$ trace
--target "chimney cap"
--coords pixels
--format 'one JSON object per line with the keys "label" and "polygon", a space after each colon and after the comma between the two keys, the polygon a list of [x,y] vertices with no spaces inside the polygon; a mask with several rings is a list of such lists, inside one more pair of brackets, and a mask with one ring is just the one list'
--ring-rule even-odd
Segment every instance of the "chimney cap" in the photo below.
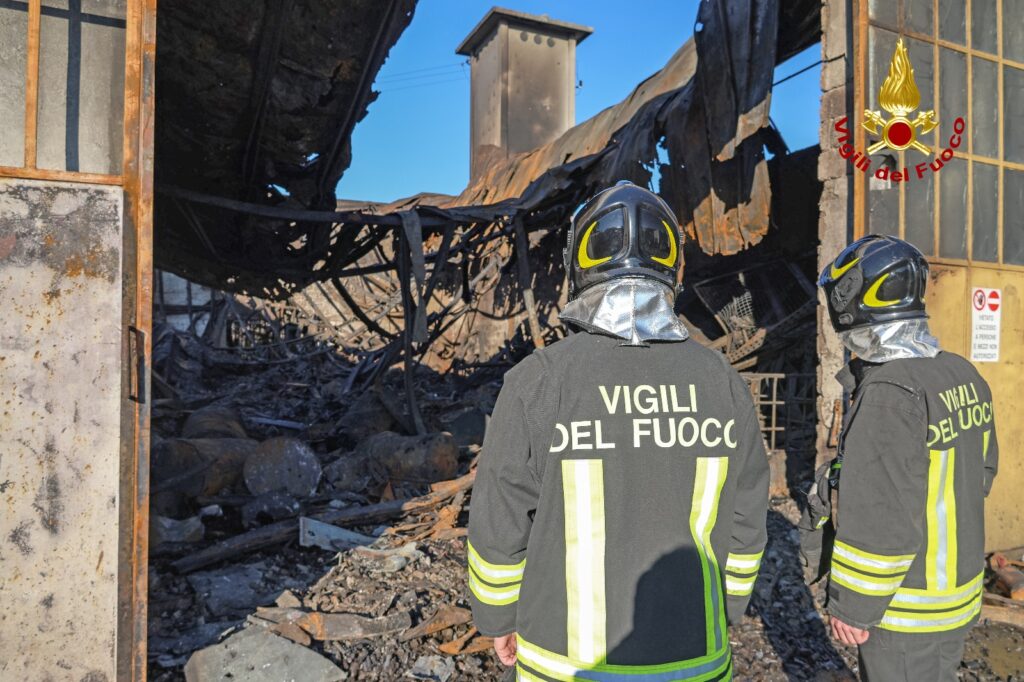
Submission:
{"label": "chimney cap", "polygon": [[456,54],[470,56],[492,33],[500,22],[505,21],[512,27],[537,30],[567,38],[575,38],[578,44],[593,32],[593,28],[578,24],[549,19],[548,15],[534,15],[494,6],[488,12],[460,44],[456,50]]}

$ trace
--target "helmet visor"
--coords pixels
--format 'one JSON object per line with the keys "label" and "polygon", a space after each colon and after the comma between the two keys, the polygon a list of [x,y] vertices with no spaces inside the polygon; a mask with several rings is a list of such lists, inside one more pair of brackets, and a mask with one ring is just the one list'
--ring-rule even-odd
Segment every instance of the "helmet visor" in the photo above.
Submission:
{"label": "helmet visor", "polygon": [[621,208],[616,208],[598,217],[588,225],[584,225],[577,249],[577,259],[580,267],[584,269],[609,261],[621,252],[624,244],[625,222],[625,211]]}
{"label": "helmet visor", "polygon": [[641,205],[638,212],[639,216],[639,233],[640,251],[646,257],[668,267],[675,267],[678,252],[677,237],[674,229],[665,218],[662,213],[646,206]]}

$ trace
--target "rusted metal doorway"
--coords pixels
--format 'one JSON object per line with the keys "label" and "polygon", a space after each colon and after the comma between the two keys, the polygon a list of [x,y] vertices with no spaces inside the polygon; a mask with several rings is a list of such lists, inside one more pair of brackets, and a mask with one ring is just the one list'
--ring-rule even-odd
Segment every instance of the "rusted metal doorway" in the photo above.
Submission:
{"label": "rusted metal doorway", "polygon": [[0,496],[5,506],[0,518],[0,594],[6,615],[0,623],[0,679],[144,680],[145,676],[148,502],[149,403],[148,365],[152,291],[152,199],[155,0],[30,0],[0,3],[0,84],[3,88],[0,139],[0,298],[5,304],[0,339]]}

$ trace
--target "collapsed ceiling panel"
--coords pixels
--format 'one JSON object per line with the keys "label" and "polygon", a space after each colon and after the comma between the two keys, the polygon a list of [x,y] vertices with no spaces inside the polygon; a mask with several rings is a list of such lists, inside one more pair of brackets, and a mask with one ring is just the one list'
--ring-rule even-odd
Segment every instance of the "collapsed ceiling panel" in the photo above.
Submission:
{"label": "collapsed ceiling panel", "polygon": [[[246,104],[215,116],[224,132],[231,128],[230,162],[193,144],[193,157],[216,156],[199,178],[173,157],[156,157],[169,171],[158,174],[157,255],[160,266],[216,287],[279,298],[312,282],[336,278],[413,222],[395,211],[417,210],[416,226],[431,235],[455,226],[477,225],[472,235],[479,246],[481,225],[493,224],[492,234],[510,239],[512,218],[528,230],[561,228],[576,205],[592,192],[621,178],[654,185],[676,210],[691,239],[707,254],[733,254],[759,241],[767,231],[770,190],[764,156],[774,64],[817,42],[820,5],[814,0],[710,2],[701,4],[694,35],[660,71],[644,81],[622,102],[571,129],[547,145],[494,164],[456,198],[428,194],[358,211],[334,212],[333,185],[347,164],[353,110],[361,116],[373,95],[368,88],[384,51],[408,22],[412,0],[402,3],[343,2],[337,13],[321,8],[333,21],[360,26],[363,72],[335,86],[355,99],[348,110],[329,97],[332,119],[301,95],[301,87],[274,86],[275,77],[247,77]],[[282,22],[264,18],[245,21],[250,73],[267,60],[290,72],[296,69],[281,57],[269,27]],[[302,53],[314,62],[314,49],[327,50],[335,79],[356,73],[340,66],[355,63],[355,44],[345,58],[329,40]],[[289,123],[321,136],[294,134],[297,150],[250,142],[271,130],[283,133]],[[331,141],[338,150],[303,167],[301,159],[316,153],[303,140]],[[277,7],[278,16],[299,17],[298,0],[273,0],[262,11]],[[286,101],[305,101],[309,109],[284,116],[279,107]],[[221,101],[206,89],[198,93],[197,111]],[[282,115],[260,114],[258,92],[268,92],[267,111]],[[472,251],[455,233],[451,253]],[[290,197],[266,190],[268,182],[286,187]],[[189,126],[180,123],[164,137],[167,142]],[[198,125],[191,117],[170,110],[168,115]],[[425,243],[406,234],[406,246]],[[207,146],[221,139],[211,133]],[[308,72],[326,72],[311,65]]]}
{"label": "collapsed ceiling panel", "polygon": [[[175,187],[258,204],[334,209],[336,184],[351,162],[351,131],[377,95],[370,87],[388,52],[412,19],[416,0],[264,0],[260,2],[181,0],[161,6],[158,17],[155,179],[159,186]],[[224,285],[236,264],[272,273],[276,265],[287,261],[292,238],[237,212],[209,206],[184,206],[162,194],[157,200],[155,235],[158,266]],[[313,262],[298,262],[294,267],[311,270]]]}

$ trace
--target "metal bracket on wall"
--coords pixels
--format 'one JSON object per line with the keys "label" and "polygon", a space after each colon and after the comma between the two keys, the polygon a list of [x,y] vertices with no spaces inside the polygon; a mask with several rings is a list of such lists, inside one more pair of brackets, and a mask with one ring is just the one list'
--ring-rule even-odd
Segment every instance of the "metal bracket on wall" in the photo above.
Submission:
{"label": "metal bracket on wall", "polygon": [[129,399],[141,404],[146,404],[146,380],[147,364],[145,351],[146,347],[146,332],[133,326],[129,326],[129,343],[130,365],[132,373],[129,386]]}

